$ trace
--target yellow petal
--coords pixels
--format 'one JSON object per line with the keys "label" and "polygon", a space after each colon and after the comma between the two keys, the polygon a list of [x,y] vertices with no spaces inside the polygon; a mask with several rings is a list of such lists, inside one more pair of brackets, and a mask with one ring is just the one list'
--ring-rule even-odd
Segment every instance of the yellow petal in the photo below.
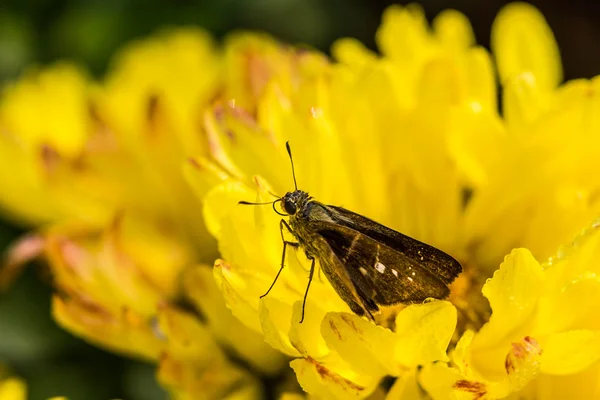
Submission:
{"label": "yellow petal", "polygon": [[423,10],[414,4],[408,7],[404,7],[396,5],[388,7],[385,11],[382,17],[382,22],[376,34],[376,39],[378,46],[382,53],[393,60],[408,64],[414,63],[418,63],[428,48],[427,44],[429,39],[427,29],[428,29]]}
{"label": "yellow petal", "polygon": [[576,261],[570,262],[565,261],[551,266],[546,270],[547,279],[556,280],[552,284],[552,289],[544,299],[540,311],[540,331],[547,334],[569,330],[580,329],[600,330],[600,321],[596,317],[600,304],[600,278],[594,273],[589,273],[573,278],[565,275],[564,270],[573,271],[578,263]]}
{"label": "yellow petal", "polygon": [[501,159],[498,149],[505,145],[507,140],[505,129],[500,118],[494,114],[482,111],[478,108],[470,107],[454,111],[450,116],[448,124],[448,145],[450,155],[472,185],[476,188],[487,184],[493,167]]}
{"label": "yellow petal", "polygon": [[329,348],[335,351],[358,372],[366,376],[383,376],[388,374],[399,375],[403,366],[397,364],[393,356],[396,343],[396,338],[392,332],[353,314],[345,313],[327,313],[321,325],[321,333]]}
{"label": "yellow petal", "polygon": [[531,337],[527,336],[518,341],[511,344],[511,350],[506,357],[504,365],[508,377],[506,387],[501,384],[495,389],[499,392],[504,392],[503,395],[521,390],[539,374],[540,370],[542,350],[537,340]]}
{"label": "yellow petal", "polygon": [[215,237],[219,238],[221,234],[221,224],[223,219],[230,213],[232,208],[236,206],[238,202],[242,200],[247,193],[244,187],[241,183],[233,181],[227,181],[213,188],[204,198],[204,203],[203,210],[205,222],[210,233]]}
{"label": "yellow petal", "polygon": [[181,311],[173,307],[167,306],[163,306],[159,309],[158,316],[158,326],[167,343],[168,348],[167,351],[173,357],[179,360],[192,360],[199,364],[207,363],[211,360],[225,358],[211,333],[205,325],[201,324],[195,316]]}
{"label": "yellow petal", "polygon": [[305,400],[306,398],[306,396],[298,393],[283,393],[279,398],[279,400]]}
{"label": "yellow petal", "polygon": [[332,47],[331,52],[335,59],[342,63],[346,64],[353,67],[359,68],[364,66],[364,64],[376,60],[376,55],[362,44],[361,42],[355,39],[346,38],[335,41]]}
{"label": "yellow petal", "polygon": [[457,53],[475,44],[475,36],[468,18],[463,14],[455,10],[444,10],[434,18],[432,25],[436,35],[442,44],[452,51]]}
{"label": "yellow petal", "polygon": [[492,27],[491,46],[495,55],[499,73],[502,82],[526,72],[533,74],[541,87],[545,89],[551,89],[557,86],[562,80],[562,71],[559,51],[553,35],[545,20],[539,11],[531,5],[524,3],[513,3],[501,9]]}
{"label": "yellow petal", "polygon": [[419,385],[414,372],[406,373],[398,377],[389,391],[386,396],[384,400],[421,400],[423,396],[422,389]]}
{"label": "yellow petal", "polygon": [[462,400],[485,399],[489,389],[484,382],[468,380],[455,368],[450,367],[444,363],[426,364],[418,375],[419,382],[433,400]]}
{"label": "yellow petal", "polygon": [[597,399],[600,395],[600,382],[598,378],[600,375],[600,363],[597,362],[590,367],[580,373],[567,375],[558,375],[542,374],[527,388],[523,392],[524,395],[536,398],[542,400],[557,400],[573,398],[574,399]]}
{"label": "yellow petal", "polygon": [[256,332],[261,332],[261,328],[257,310],[259,305],[255,306],[241,296],[229,282],[223,273],[224,270],[232,268],[229,264],[222,260],[216,260],[213,271],[215,279],[222,293],[227,306],[235,317],[240,320],[243,324]]}
{"label": "yellow petal", "polygon": [[489,374],[488,376],[496,377],[504,375],[504,360],[508,346],[513,342],[521,337],[526,336],[536,322],[534,318],[544,279],[541,266],[526,249],[516,249],[506,257],[504,262],[494,274],[493,278],[487,281],[482,290],[483,294],[488,298],[493,313],[489,321],[473,339],[473,360],[479,369]]}
{"label": "yellow petal", "polygon": [[442,363],[426,364],[420,373],[419,380],[422,385],[435,400],[448,399],[503,398],[522,389],[538,375],[540,368],[540,359],[541,349],[536,340],[530,337],[526,337],[511,344],[511,349],[506,356],[503,364],[504,372],[495,381],[484,378],[466,364],[461,365],[462,371]]}
{"label": "yellow petal", "polygon": [[600,358],[600,332],[596,331],[582,330],[557,333],[550,336],[545,342],[543,347],[542,364],[541,369],[543,373],[562,375],[574,374],[582,371]]}
{"label": "yellow petal", "polygon": [[292,344],[303,356],[310,356],[316,359],[326,356],[329,352],[328,344],[326,346],[326,340],[320,333],[321,323],[325,315],[325,310],[317,306],[317,301],[308,300],[304,312],[304,319],[301,324],[302,314],[302,301],[300,300],[294,303],[289,337]]}
{"label": "yellow petal", "polygon": [[496,114],[497,112],[497,85],[493,63],[491,56],[487,50],[481,47],[475,47],[465,54],[463,75],[466,82],[469,107],[475,111],[479,110]]}
{"label": "yellow petal", "polygon": [[203,157],[195,157],[189,159],[187,163],[184,164],[183,169],[184,176],[199,200],[203,200],[209,190],[226,180],[229,176],[226,172],[214,163]]}
{"label": "yellow petal", "polygon": [[124,310],[115,316],[97,304],[85,299],[62,299],[55,295],[52,299],[52,314],[57,323],[72,333],[98,346],[120,353],[149,360],[157,360],[164,344],[157,334],[151,322],[129,310]]}
{"label": "yellow petal", "polygon": [[237,400],[251,400],[265,397],[263,391],[256,380],[241,369],[221,360],[213,360],[210,364],[200,363],[196,361],[183,361],[166,354],[160,362],[157,374],[157,378],[161,385],[168,389],[172,398],[179,400],[212,399]]}
{"label": "yellow petal", "polygon": [[465,83],[462,79],[458,66],[449,59],[433,59],[425,65],[419,80],[417,90],[419,103],[437,109],[446,110],[451,107],[459,104],[466,99],[467,95],[466,87]]}
{"label": "yellow petal", "polygon": [[375,386],[376,382],[369,387],[363,386],[345,378],[330,370],[325,366],[312,359],[302,359],[293,360],[290,365],[296,374],[299,383],[304,391],[318,398],[333,399],[359,399],[367,397]]}
{"label": "yellow petal", "polygon": [[208,266],[201,265],[186,272],[183,279],[186,296],[190,298],[207,320],[207,324],[214,336],[223,344],[257,368],[268,374],[272,374],[281,369],[283,359],[280,355],[264,342],[262,335],[244,326],[232,313],[226,306],[221,292],[214,281],[213,272]]}
{"label": "yellow petal", "polygon": [[274,348],[282,352],[291,356],[299,356],[300,354],[292,344],[288,335],[290,329],[292,312],[290,305],[281,302],[268,296],[260,300],[259,311],[261,325],[265,340],[268,343]]}
{"label": "yellow petal", "polygon": [[547,90],[543,89],[540,85],[538,77],[530,72],[524,72],[521,74],[513,76],[505,82],[503,101],[503,114],[508,128],[519,133],[527,132],[536,121],[549,109],[551,102],[551,98]]}
{"label": "yellow petal", "polygon": [[[187,150],[183,157],[197,154],[206,155],[206,144],[202,142],[203,136],[198,134],[199,115],[201,108],[211,100],[220,81],[220,60],[214,49],[212,40],[207,33],[196,28],[185,28],[176,30],[164,31],[148,39],[134,42],[121,51],[115,59],[108,75],[106,87],[106,115],[111,124],[130,145],[146,148],[148,152],[154,149],[149,145],[147,133],[154,131],[153,141],[162,140],[158,155],[153,161],[164,166],[167,162],[175,161],[172,167],[178,168],[181,158],[170,160],[164,154],[169,153],[174,155],[181,154],[182,149]],[[200,69],[203,73],[197,74]]]}
{"label": "yellow petal", "polygon": [[26,384],[22,380],[15,378],[7,378],[9,379],[0,380],[0,398],[8,400],[23,400],[27,399],[27,388]]}
{"label": "yellow petal", "polygon": [[395,354],[397,362],[401,365],[412,367],[436,361],[448,361],[446,350],[454,333],[457,320],[457,312],[454,306],[449,302],[436,300],[422,304],[409,306],[400,312],[396,318],[396,327],[397,343]]}
{"label": "yellow petal", "polygon": [[0,119],[10,135],[18,136],[23,144],[32,149],[48,145],[63,155],[69,158],[76,157],[81,151],[89,133],[88,97],[90,84],[83,73],[73,65],[67,64],[58,64],[39,73],[31,73],[23,80],[7,90],[0,105]]}

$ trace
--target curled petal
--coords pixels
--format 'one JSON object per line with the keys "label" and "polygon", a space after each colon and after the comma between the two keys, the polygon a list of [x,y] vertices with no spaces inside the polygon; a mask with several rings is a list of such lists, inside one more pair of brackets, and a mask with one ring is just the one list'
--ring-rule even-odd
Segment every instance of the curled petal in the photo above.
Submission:
{"label": "curled petal", "polygon": [[366,376],[376,376],[380,377],[389,374],[398,375],[403,366],[397,364],[393,356],[396,343],[396,338],[393,332],[355,315],[347,313],[328,313],[321,324],[321,333],[326,342],[328,347],[335,351],[357,371]]}
{"label": "curled petal", "polygon": [[266,342],[276,349],[291,356],[299,356],[300,354],[296,348],[292,344],[288,335],[291,324],[292,311],[290,306],[276,299],[267,296],[260,301],[259,312],[262,330]]}
{"label": "curled petal", "polygon": [[436,361],[447,361],[446,349],[455,331],[457,319],[457,310],[449,301],[432,301],[424,304],[412,305],[401,311],[396,318],[396,327],[397,343],[395,354],[397,362],[401,365],[412,367]]}
{"label": "curled petal", "polygon": [[[310,358],[302,358],[291,361],[290,365],[295,372],[299,383],[304,391],[319,398],[336,399],[359,399],[367,397],[375,388],[378,381],[371,381],[367,378],[350,380],[329,369],[324,365]],[[362,384],[354,383],[361,380]]]}
{"label": "curled petal", "polygon": [[526,249],[516,249],[510,255],[506,256],[505,261],[484,286],[483,293],[489,300],[493,313],[489,321],[473,339],[473,361],[483,370],[490,371],[494,375],[502,372],[502,363],[506,353],[506,348],[515,340],[526,335],[533,328],[535,312],[538,306],[538,301],[543,289],[544,278],[541,266]]}
{"label": "curled petal", "polygon": [[62,298],[55,295],[52,299],[52,314],[57,323],[74,334],[97,345],[120,353],[151,360],[157,360],[159,355],[163,348],[164,343],[150,321],[130,310],[124,310],[119,313],[114,314],[98,305],[82,298]]}

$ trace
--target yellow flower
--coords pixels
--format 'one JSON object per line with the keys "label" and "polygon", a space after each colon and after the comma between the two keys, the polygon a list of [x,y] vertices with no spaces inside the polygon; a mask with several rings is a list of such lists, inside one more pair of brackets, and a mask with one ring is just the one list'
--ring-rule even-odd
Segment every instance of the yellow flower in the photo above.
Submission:
{"label": "yellow flower", "polygon": [[[61,326],[82,338],[108,350],[158,363],[158,379],[179,398],[193,397],[199,388],[210,386],[206,398],[223,398],[222,393],[242,392],[253,398],[261,391],[255,379],[228,358],[228,354],[241,359],[257,371],[269,376],[281,369],[282,357],[264,343],[259,335],[244,327],[226,308],[207,264],[216,259],[216,246],[206,230],[195,194],[202,195],[222,179],[209,161],[187,162],[189,157],[207,155],[209,144],[202,125],[204,111],[221,86],[222,74],[219,68],[222,58],[204,32],[190,29],[167,32],[129,46],[117,57],[104,83],[92,83],[77,68],[62,64],[25,77],[6,91],[0,104],[0,163],[15,174],[2,174],[0,182],[7,191],[0,203],[7,215],[36,230],[13,246],[1,276],[5,285],[28,259],[41,255],[47,260],[56,290],[52,300],[52,315]],[[181,170],[184,163],[201,182],[190,188]],[[187,312],[175,305],[184,302],[190,308]]]}
{"label": "yellow flower", "polygon": [[[597,79],[563,83],[557,46],[542,16],[530,6],[518,3],[503,8],[492,28],[493,56],[476,44],[468,20],[460,13],[446,10],[434,19],[431,29],[418,5],[389,7],[377,35],[381,56],[348,38],[333,45],[334,62],[318,52],[291,48],[262,35],[244,34],[229,37],[221,54],[205,34],[194,30],[169,32],[132,45],[117,58],[104,83],[93,83],[75,67],[64,64],[30,75],[6,91],[0,104],[0,164],[16,172],[0,176],[7,195],[0,197],[0,206],[7,215],[36,230],[13,247],[4,279],[26,260],[43,253],[56,285],[52,311],[57,321],[70,331],[103,348],[158,363],[157,378],[175,398],[259,398],[265,395],[251,370],[266,376],[280,373],[285,354],[301,388],[314,398],[422,398],[498,398],[512,395],[540,399],[600,396],[597,380],[600,364],[597,263],[600,256],[598,223],[584,232],[572,245],[559,249],[600,214],[596,96]],[[383,309],[375,324],[353,314],[324,277],[317,273],[307,298],[304,321],[300,323],[310,263],[301,249],[288,251],[285,267],[269,295],[263,298],[283,262],[279,217],[270,207],[238,205],[239,200],[266,202],[291,190],[294,184],[284,143],[291,142],[299,188],[325,203],[343,206],[450,253],[462,262],[465,272],[453,285],[451,298]],[[396,378],[388,393],[380,383],[387,375]],[[498,112],[496,70],[500,79],[502,113]],[[208,232],[217,240],[220,257],[209,270],[217,250]],[[285,385],[282,398],[298,397]],[[233,362],[229,355],[243,360],[248,369]]]}
{"label": "yellow flower", "polygon": [[[424,389],[433,398],[499,398],[515,393],[530,398],[563,398],[573,392],[584,398],[599,396],[596,382],[598,351],[596,274],[593,261],[600,257],[592,232],[590,242],[550,262],[543,262],[599,214],[595,131],[594,82],[577,81],[563,84],[557,46],[542,16],[529,5],[515,3],[502,10],[493,26],[493,48],[502,91],[502,115],[498,110],[494,67],[489,54],[475,43],[467,18],[452,10],[438,15],[430,30],[419,7],[392,7],[387,11],[377,37],[383,56],[378,58],[354,40],[342,40],[332,48],[338,63],[328,63],[317,53],[254,43],[261,38],[239,42],[235,49],[249,60],[243,81],[260,82],[261,90],[239,98],[226,96],[207,118],[207,131],[214,143],[213,152],[227,178],[204,198],[205,221],[210,232],[217,238],[222,259],[215,263],[214,274],[230,309],[245,325],[262,334],[271,346],[295,358],[291,364],[304,391],[321,398],[363,398],[372,394],[384,375],[398,377],[387,398],[418,398]],[[308,295],[305,321],[300,323],[302,301],[310,264],[301,250],[288,252],[284,269],[269,295],[262,298],[280,269],[282,246],[279,219],[270,207],[237,205],[240,200],[266,202],[294,188],[284,143],[290,140],[299,187],[320,201],[351,209],[446,251],[462,261],[466,272],[453,286],[452,303],[437,301],[384,311],[377,326],[352,314],[325,279],[315,277]],[[492,310],[478,293],[483,282],[508,252],[503,265],[481,289]],[[454,334],[449,359],[445,353]]]}
{"label": "yellow flower", "polygon": [[466,213],[465,223],[468,240],[478,263],[493,269],[513,247],[524,246],[531,250],[537,259],[543,260],[552,255],[558,246],[569,242],[581,229],[600,214],[598,167],[594,157],[600,144],[596,137],[598,126],[596,122],[598,90],[598,79],[569,81],[561,85],[561,69],[557,46],[549,29],[540,15],[528,5],[516,4],[505,8],[497,18],[492,31],[492,41],[503,90],[503,131],[507,139],[497,150],[502,155],[500,160],[487,168],[488,184],[475,193]]}
{"label": "yellow flower", "polygon": [[486,284],[483,290],[494,312],[488,323],[478,332],[467,331],[457,345],[452,357],[455,367],[438,364],[425,366],[420,378],[424,387],[435,399],[454,398],[458,395],[452,390],[466,394],[475,392],[493,398],[503,397],[515,391],[523,389],[522,394],[528,398],[596,398],[600,393],[600,387],[594,377],[600,372],[600,327],[597,316],[600,299],[600,282],[597,277],[597,261],[600,256],[600,223],[595,223],[570,246],[563,248],[558,256],[540,266],[527,249],[517,249],[507,256],[500,268]]}
{"label": "yellow flower", "polygon": [[27,397],[27,387],[24,381],[16,377],[8,375],[8,374],[4,367],[0,365],[0,399],[17,400],[25,400]]}

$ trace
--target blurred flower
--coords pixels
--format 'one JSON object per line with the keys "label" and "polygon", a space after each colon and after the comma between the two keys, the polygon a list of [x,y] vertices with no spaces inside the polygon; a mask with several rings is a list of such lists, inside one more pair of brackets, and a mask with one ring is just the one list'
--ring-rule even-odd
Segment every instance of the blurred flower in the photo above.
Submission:
{"label": "blurred flower", "polygon": [[[502,89],[503,115],[498,110],[494,66],[488,53],[476,45],[467,18],[452,10],[437,16],[430,30],[418,6],[388,8],[377,36],[381,58],[351,39],[339,41],[332,50],[339,63],[331,64],[318,53],[245,38],[235,43],[246,69],[237,70],[235,82],[243,82],[242,91],[230,90],[205,121],[213,152],[227,177],[204,198],[205,221],[210,232],[217,238],[222,259],[216,262],[214,272],[229,307],[245,325],[262,334],[271,346],[296,358],[291,364],[304,391],[321,398],[364,398],[371,394],[385,375],[398,377],[387,398],[419,398],[424,390],[434,398],[499,398],[517,392],[528,398],[564,398],[569,392],[588,398],[598,395],[596,380],[597,315],[594,260],[600,256],[594,244],[583,246],[577,252],[541,265],[536,259],[545,260],[598,215],[597,188],[600,181],[593,155],[598,153],[594,130],[594,82],[578,81],[560,85],[562,78],[557,46],[542,16],[530,6],[518,3],[503,8],[493,27],[493,48]],[[449,252],[462,261],[466,271],[453,286],[452,303],[437,301],[384,311],[377,326],[352,314],[326,281],[316,278],[308,296],[305,322],[299,323],[309,264],[302,251],[288,253],[286,266],[270,294],[261,300],[280,268],[282,247],[278,216],[268,207],[238,206],[240,200],[265,202],[294,188],[284,143],[291,141],[299,187],[324,203],[341,205]],[[531,249],[515,249],[481,290],[489,303],[480,295],[482,284],[504,255],[520,245]],[[445,351],[454,334],[449,360]]]}
{"label": "blurred flower", "polygon": [[[221,86],[221,56],[214,48],[211,40],[203,31],[181,29],[130,45],[117,57],[103,85],[91,82],[80,70],[64,63],[29,75],[6,90],[0,104],[0,162],[10,174],[3,174],[0,183],[6,190],[0,200],[4,213],[18,222],[36,230],[11,247],[1,278],[6,286],[25,262],[42,254],[47,261],[56,291],[52,301],[52,314],[58,323],[73,333],[105,349],[159,363],[158,378],[174,395],[184,398],[207,386],[207,398],[224,398],[240,391],[256,395],[262,390],[248,372],[232,363],[228,355],[239,357],[261,373],[272,374],[281,367],[281,357],[264,343],[259,335],[244,327],[226,308],[208,266],[216,257],[216,245],[207,232],[195,194],[202,195],[222,179],[215,173],[204,173],[214,167],[208,161],[191,165],[200,183],[191,188],[185,181],[182,166],[189,157],[207,155],[209,146],[202,124],[204,111]],[[193,305],[185,312],[180,303]]]}
{"label": "blurred flower", "polygon": [[7,370],[6,372],[4,368],[0,363],[0,399],[23,400],[27,399],[27,387],[25,383],[20,379],[16,377],[9,375]]}

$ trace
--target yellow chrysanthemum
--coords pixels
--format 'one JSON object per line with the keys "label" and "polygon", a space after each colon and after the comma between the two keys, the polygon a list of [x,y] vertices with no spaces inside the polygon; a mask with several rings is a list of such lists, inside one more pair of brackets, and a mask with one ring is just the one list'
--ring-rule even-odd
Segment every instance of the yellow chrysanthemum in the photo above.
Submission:
{"label": "yellow chrysanthemum", "polygon": [[[44,254],[54,279],[53,315],[64,328],[103,348],[158,363],[157,378],[175,398],[259,398],[265,394],[251,370],[268,376],[279,371],[285,354],[303,390],[314,398],[497,398],[512,395],[535,399],[599,397],[600,340],[596,262],[600,257],[598,225],[593,225],[571,245],[556,251],[599,215],[596,123],[596,80],[563,83],[557,47],[543,17],[531,6],[515,3],[504,8],[492,28],[493,57],[476,43],[468,20],[456,11],[445,11],[429,27],[419,6],[388,8],[377,36],[381,56],[371,52],[354,40],[341,40],[333,46],[334,62],[318,52],[289,48],[263,35],[243,34],[229,38],[221,55],[204,33],[192,30],[171,32],[132,45],[118,57],[104,83],[93,83],[74,67],[64,64],[30,75],[6,91],[0,104],[0,164],[16,172],[0,176],[2,211],[36,230],[11,249],[8,273],[34,255]],[[309,265],[302,251],[289,251],[284,270],[269,295],[261,299],[280,268],[282,248],[279,219],[270,207],[238,206],[240,200],[268,201],[294,188],[284,142],[292,143],[298,185],[321,202],[343,206],[450,253],[462,262],[465,272],[454,285],[450,299],[389,308],[377,317],[378,325],[353,314],[323,276],[315,276],[306,305],[304,322],[300,323]],[[204,263],[211,262],[217,251],[207,231],[217,239],[220,256],[212,271]],[[380,382],[388,375],[397,379],[387,394]],[[498,112],[496,69],[501,82],[502,113]],[[283,398],[296,398],[293,387],[282,385]],[[234,363],[228,355],[244,360],[249,369]]]}
{"label": "yellow chrysanthemum", "polygon": [[[258,80],[263,90],[252,105],[244,107],[233,98],[225,98],[208,121],[207,131],[219,146],[214,154],[229,177],[205,198],[205,219],[210,232],[217,238],[222,259],[215,263],[215,276],[232,312],[249,327],[263,334],[270,345],[295,359],[291,364],[303,389],[318,398],[365,398],[387,374],[398,378],[388,398],[418,398],[424,389],[433,398],[500,398],[518,392],[531,398],[557,398],[571,391],[583,397],[598,396],[595,378],[575,389],[572,385],[595,375],[597,330],[590,321],[597,319],[594,266],[589,262],[600,255],[591,243],[580,249],[589,260],[570,259],[540,264],[534,257],[544,261],[598,215],[595,143],[592,134],[594,83],[572,82],[560,86],[561,72],[556,44],[540,13],[526,4],[513,4],[502,11],[493,27],[493,47],[503,95],[503,115],[498,113],[492,60],[485,50],[475,45],[469,22],[454,10],[438,15],[430,31],[419,7],[391,7],[386,13],[377,37],[383,56],[379,58],[351,39],[338,42],[333,51],[339,63],[330,64],[315,52],[291,52],[273,45],[258,47],[249,42],[240,51],[262,67],[246,70],[249,88]],[[451,299],[458,308],[459,329],[455,332],[457,312],[449,302],[436,301],[393,311],[393,332],[352,314],[326,281],[315,279],[308,295],[305,322],[299,324],[309,265],[302,251],[288,253],[286,266],[269,296],[261,299],[280,268],[282,247],[278,216],[268,207],[238,206],[239,200],[267,201],[294,188],[284,144],[288,139],[292,145],[299,187],[324,203],[341,205],[447,251],[462,261],[467,273],[456,284]],[[490,318],[486,300],[476,296],[484,280],[513,247],[529,246],[512,252],[482,290],[491,308]],[[568,300],[563,295],[579,279],[586,290],[575,289]],[[453,335],[459,338],[448,360],[445,350]],[[277,68],[294,62],[295,68]]]}

